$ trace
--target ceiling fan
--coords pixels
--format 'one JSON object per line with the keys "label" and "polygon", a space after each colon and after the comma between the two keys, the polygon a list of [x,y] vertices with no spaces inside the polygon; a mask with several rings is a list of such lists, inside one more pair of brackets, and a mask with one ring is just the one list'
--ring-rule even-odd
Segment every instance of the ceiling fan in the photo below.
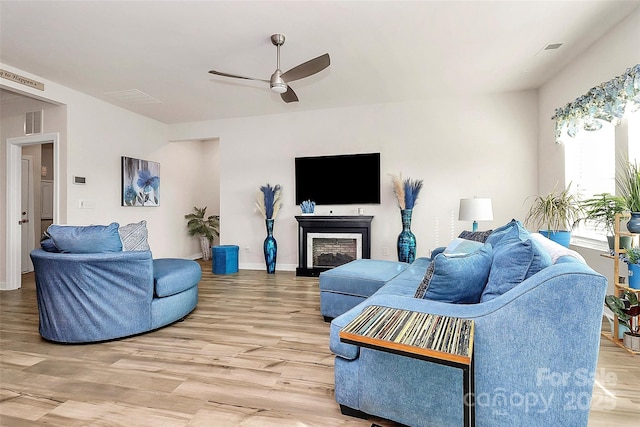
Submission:
{"label": "ceiling fan", "polygon": [[271,43],[277,47],[277,68],[271,76],[269,80],[254,78],[238,75],[226,73],[210,69],[209,73],[220,76],[227,77],[266,82],[270,84],[271,90],[280,94],[283,101],[287,103],[294,102],[298,102],[298,97],[289,85],[290,82],[308,77],[321,71],[330,65],[330,58],[328,53],[322,55],[301,64],[283,73],[280,69],[280,47],[285,43],[285,36],[281,34],[273,34],[271,37]]}

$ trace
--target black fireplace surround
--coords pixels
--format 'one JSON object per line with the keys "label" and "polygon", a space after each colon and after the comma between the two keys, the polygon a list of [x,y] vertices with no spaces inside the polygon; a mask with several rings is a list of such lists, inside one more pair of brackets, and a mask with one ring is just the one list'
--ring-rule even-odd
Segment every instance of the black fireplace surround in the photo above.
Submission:
{"label": "black fireplace surround", "polygon": [[307,265],[307,233],[329,233],[360,234],[362,237],[362,258],[370,259],[371,231],[371,224],[373,216],[358,215],[356,216],[337,216],[331,215],[327,216],[313,215],[295,217],[298,223],[298,267],[296,270],[296,276],[305,276],[316,277],[323,271],[330,269],[330,267],[315,267],[312,265]]}

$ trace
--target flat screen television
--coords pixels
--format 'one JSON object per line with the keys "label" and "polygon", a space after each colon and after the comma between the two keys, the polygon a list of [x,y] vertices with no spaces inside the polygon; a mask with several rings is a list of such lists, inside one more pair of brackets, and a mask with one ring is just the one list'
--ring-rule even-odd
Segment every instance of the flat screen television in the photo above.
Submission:
{"label": "flat screen television", "polygon": [[360,154],[307,157],[295,157],[295,197],[297,205],[306,200],[314,201],[318,205],[376,204],[380,204],[380,153],[366,153]]}

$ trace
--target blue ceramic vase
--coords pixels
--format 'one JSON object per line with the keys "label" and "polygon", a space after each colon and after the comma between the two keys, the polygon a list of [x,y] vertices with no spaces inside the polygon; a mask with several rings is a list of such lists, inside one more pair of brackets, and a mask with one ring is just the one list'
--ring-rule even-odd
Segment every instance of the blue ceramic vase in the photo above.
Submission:
{"label": "blue ceramic vase", "polygon": [[267,271],[267,273],[271,274],[275,273],[277,252],[277,244],[276,240],[273,236],[273,231],[274,219],[266,219],[265,221],[266,223],[267,235],[264,241],[263,247]]}
{"label": "blue ceramic vase", "polygon": [[632,233],[640,233],[640,212],[631,212],[631,217],[629,221],[627,223],[627,230]]}
{"label": "blue ceramic vase", "polygon": [[397,247],[398,261],[403,262],[411,263],[415,260],[416,248],[416,239],[410,228],[412,216],[412,209],[401,210],[402,230],[397,239]]}

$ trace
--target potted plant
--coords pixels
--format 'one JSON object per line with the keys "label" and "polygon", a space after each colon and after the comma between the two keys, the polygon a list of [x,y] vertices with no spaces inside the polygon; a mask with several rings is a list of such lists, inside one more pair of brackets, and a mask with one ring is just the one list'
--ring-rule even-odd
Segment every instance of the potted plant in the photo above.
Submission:
{"label": "potted plant", "polygon": [[199,236],[203,259],[205,261],[210,259],[211,253],[211,247],[215,237],[219,236],[219,215],[211,215],[205,218],[207,207],[203,208],[194,207],[192,213],[185,215],[185,219],[188,219],[187,228],[190,236]]}
{"label": "potted plant", "polygon": [[570,192],[571,183],[563,191],[559,192],[555,190],[547,195],[536,195],[525,219],[526,223],[538,229],[540,233],[562,245],[568,248],[570,241],[571,231],[578,220],[582,215],[582,206],[577,196]]}
{"label": "potted plant", "polygon": [[[602,193],[594,195],[590,198],[580,202],[583,215],[577,221],[591,221],[594,226],[600,226],[604,228],[607,234],[607,238],[610,250],[614,250],[614,233],[615,215],[622,213],[627,211],[627,205],[625,200],[621,197],[613,195],[609,193]],[[621,248],[626,248],[630,247],[632,241],[631,236],[620,236],[620,244]]]}
{"label": "potted plant", "polygon": [[640,330],[638,320],[640,313],[640,307],[636,293],[628,290],[623,290],[621,296],[609,295],[605,296],[605,303],[617,317],[620,324],[624,326],[628,329],[623,336],[623,344],[628,348],[634,351],[640,351]]}
{"label": "potted plant", "polygon": [[617,170],[616,177],[616,182],[617,190],[626,203],[629,211],[631,212],[631,218],[627,224],[627,231],[634,233],[640,233],[640,168],[636,162],[632,163],[625,160],[621,162],[620,166]]}
{"label": "potted plant", "polygon": [[636,289],[640,289],[640,247],[633,247],[626,249],[626,254],[624,260],[628,265],[628,283],[630,288]]}

